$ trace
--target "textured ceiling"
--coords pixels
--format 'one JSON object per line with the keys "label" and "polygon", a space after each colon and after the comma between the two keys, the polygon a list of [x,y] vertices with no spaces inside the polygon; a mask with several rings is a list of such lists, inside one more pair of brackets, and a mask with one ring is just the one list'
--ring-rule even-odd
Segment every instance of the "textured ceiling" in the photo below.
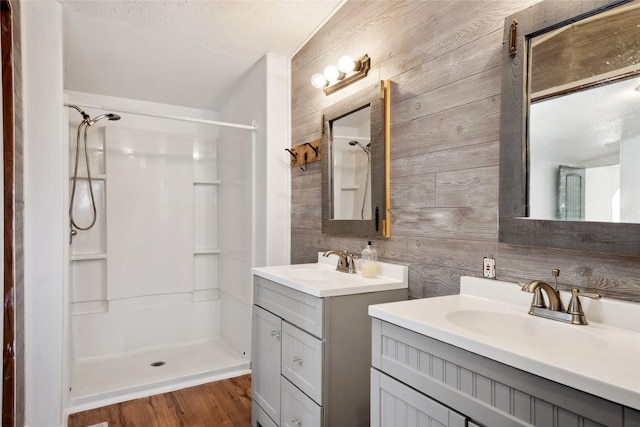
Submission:
{"label": "textured ceiling", "polygon": [[342,0],[274,0],[252,1],[176,0],[172,1],[138,0],[119,1],[107,0],[60,0],[64,13],[64,45],[65,89],[207,109],[219,109],[237,80],[268,52],[291,57],[329,16],[341,5]]}
{"label": "textured ceiling", "polygon": [[620,142],[640,136],[640,124],[638,120],[640,113],[640,77],[636,77],[557,97],[532,104],[530,120],[531,129],[530,133],[531,143],[545,159],[561,159],[572,166],[595,166],[597,161],[614,159],[618,160],[620,155]]}

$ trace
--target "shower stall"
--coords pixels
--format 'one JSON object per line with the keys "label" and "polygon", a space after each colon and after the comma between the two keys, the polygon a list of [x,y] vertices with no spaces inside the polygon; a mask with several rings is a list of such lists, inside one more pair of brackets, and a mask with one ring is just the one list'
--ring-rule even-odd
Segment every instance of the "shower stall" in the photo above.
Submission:
{"label": "shower stall", "polygon": [[214,112],[87,94],[67,93],[69,126],[69,231],[66,346],[68,355],[69,408],[90,407],[250,372],[250,314],[255,220],[253,201],[256,128],[252,123],[237,124],[218,121]]}

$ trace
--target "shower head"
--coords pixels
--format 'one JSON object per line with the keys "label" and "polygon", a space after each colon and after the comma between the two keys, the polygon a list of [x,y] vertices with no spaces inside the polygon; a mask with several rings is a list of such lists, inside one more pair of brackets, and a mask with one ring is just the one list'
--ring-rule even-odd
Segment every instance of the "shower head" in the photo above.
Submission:
{"label": "shower head", "polygon": [[351,146],[356,146],[356,145],[363,149],[363,151],[365,151],[368,155],[370,152],[370,142],[369,145],[368,143],[366,147],[362,145],[359,141],[353,140],[351,141],[350,141],[347,143]]}
{"label": "shower head", "polygon": [[121,116],[112,113],[108,113],[100,115],[93,119],[86,113],[80,108],[77,105],[67,104],[68,107],[76,110],[82,115],[83,119],[87,126],[91,126],[101,119],[106,118],[111,121],[121,120]]}
{"label": "shower head", "polygon": [[106,118],[110,121],[114,121],[119,120],[122,118],[120,116],[115,114],[109,113],[105,114],[100,115],[93,119],[89,119],[87,124],[90,126],[94,124],[98,121],[102,119]]}

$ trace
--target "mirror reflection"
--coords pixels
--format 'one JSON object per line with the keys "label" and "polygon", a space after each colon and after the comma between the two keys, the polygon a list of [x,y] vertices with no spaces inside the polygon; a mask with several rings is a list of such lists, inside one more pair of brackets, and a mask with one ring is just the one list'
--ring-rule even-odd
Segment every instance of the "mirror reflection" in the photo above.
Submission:
{"label": "mirror reflection", "polygon": [[333,219],[364,219],[368,220],[372,219],[371,197],[371,146],[370,123],[371,106],[366,107],[335,120],[331,124],[332,128],[331,149],[333,165],[332,185],[334,202],[333,207]]}
{"label": "mirror reflection", "polygon": [[384,80],[354,93],[323,110],[322,133],[322,233],[341,236],[378,237],[390,238],[390,156],[390,81]]}
{"label": "mirror reflection", "polygon": [[529,110],[528,168],[529,172],[528,192],[529,218],[555,220],[640,223],[640,169],[637,165],[640,158],[640,29],[640,2],[634,1],[627,5],[577,22],[549,33],[542,34],[530,39]]}
{"label": "mirror reflection", "polygon": [[540,219],[550,219],[640,223],[640,169],[638,165],[640,152],[640,77],[532,104],[530,108],[530,184],[529,188],[530,208],[530,217]]}
{"label": "mirror reflection", "polygon": [[[638,194],[627,190],[625,171],[636,172],[625,166],[627,162],[638,162],[637,143],[632,142],[634,122],[638,121],[638,110],[625,111],[617,109],[623,98],[637,96],[635,88],[616,95],[611,91],[626,84],[633,86],[640,75],[638,56],[640,49],[640,0],[603,0],[559,2],[549,0],[539,2],[508,17],[505,21],[503,40],[503,69],[501,109],[499,228],[499,241],[505,243],[634,256],[640,255],[640,222],[637,218],[637,207],[626,213],[622,205],[638,206]],[[605,212],[592,211],[589,193],[594,184],[605,186],[610,205],[600,201],[594,203]],[[600,150],[587,156],[587,146],[577,145],[588,140]],[[586,175],[598,175],[598,168],[621,170],[616,178],[610,170],[592,179]],[[607,92],[607,97],[596,91],[600,89]]]}

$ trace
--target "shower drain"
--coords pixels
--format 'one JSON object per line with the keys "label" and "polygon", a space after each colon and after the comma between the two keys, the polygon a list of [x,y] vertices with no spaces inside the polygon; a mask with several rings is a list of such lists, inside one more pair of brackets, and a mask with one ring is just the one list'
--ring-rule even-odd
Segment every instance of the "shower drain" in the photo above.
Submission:
{"label": "shower drain", "polygon": [[164,361],[155,361],[150,364],[150,366],[154,367],[158,367],[163,366],[167,363]]}

